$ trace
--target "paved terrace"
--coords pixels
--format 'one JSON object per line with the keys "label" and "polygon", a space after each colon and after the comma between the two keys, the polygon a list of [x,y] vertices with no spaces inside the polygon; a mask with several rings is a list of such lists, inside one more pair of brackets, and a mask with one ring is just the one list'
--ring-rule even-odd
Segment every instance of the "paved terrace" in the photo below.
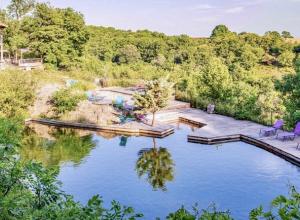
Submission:
{"label": "paved terrace", "polygon": [[206,125],[190,134],[189,137],[202,138],[208,140],[219,139],[219,143],[229,142],[230,140],[226,140],[226,137],[238,141],[240,140],[240,136],[246,136],[267,144],[292,155],[300,160],[300,150],[297,150],[297,146],[300,141],[300,136],[293,141],[281,141],[274,138],[276,137],[259,137],[259,130],[267,127],[253,122],[241,120],[236,120],[230,117],[214,114],[207,114],[206,112],[196,109],[181,109],[183,110],[161,112],[157,115],[159,122],[176,120],[177,118],[181,117],[205,124]]}
{"label": "paved terrace", "polygon": [[[133,95],[137,92],[143,92],[143,89],[140,89],[132,87],[127,88],[117,87],[107,87],[109,88],[104,88],[96,90],[96,94],[100,96],[104,96],[105,103],[112,103],[112,101],[121,96],[122,97],[129,103],[127,104],[133,105],[134,103],[133,98],[132,100]],[[168,105],[167,109],[179,109],[190,108],[190,104],[186,102],[183,102],[175,100],[175,96],[174,98],[173,96],[169,102],[169,107]]]}

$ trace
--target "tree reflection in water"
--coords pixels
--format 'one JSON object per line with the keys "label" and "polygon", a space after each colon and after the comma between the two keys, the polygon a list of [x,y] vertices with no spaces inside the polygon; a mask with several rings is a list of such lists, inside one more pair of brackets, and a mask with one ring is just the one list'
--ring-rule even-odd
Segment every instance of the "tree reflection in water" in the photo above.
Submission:
{"label": "tree reflection in water", "polygon": [[150,183],[154,190],[160,189],[164,191],[167,190],[166,186],[166,182],[174,180],[174,163],[172,159],[171,155],[166,148],[161,147],[157,148],[155,139],[153,139],[153,148],[147,149],[142,149],[139,153],[139,158],[136,163],[136,169],[137,173],[140,178],[145,175],[147,177],[147,181]]}
{"label": "tree reflection in water", "polygon": [[34,160],[40,162],[46,166],[56,166],[66,162],[71,162],[77,165],[81,163],[83,158],[85,158],[96,145],[92,139],[92,135],[86,135],[81,137],[76,130],[68,129],[54,129],[49,132],[53,140],[51,140],[38,136],[32,129],[28,128],[25,139],[23,141],[22,147],[20,153],[22,160]]}

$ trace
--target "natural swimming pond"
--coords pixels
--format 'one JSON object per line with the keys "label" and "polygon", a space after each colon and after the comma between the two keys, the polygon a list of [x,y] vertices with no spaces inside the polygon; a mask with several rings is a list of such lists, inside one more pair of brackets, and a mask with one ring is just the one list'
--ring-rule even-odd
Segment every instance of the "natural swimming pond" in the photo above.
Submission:
{"label": "natural swimming pond", "polygon": [[47,166],[60,165],[61,169],[59,177],[63,184],[63,190],[74,196],[76,200],[85,203],[95,194],[100,194],[108,205],[114,199],[125,205],[134,207],[136,212],[145,214],[144,219],[154,219],[158,217],[164,218],[168,213],[175,211],[183,205],[190,210],[196,202],[200,208],[208,208],[213,202],[220,210],[230,210],[235,219],[248,219],[248,212],[260,205],[269,208],[270,201],[280,194],[287,194],[289,185],[294,185],[300,189],[300,169],[286,161],[270,153],[256,147],[240,142],[226,144],[214,146],[187,143],[187,136],[190,132],[190,127],[181,124],[174,134],[163,139],[155,139],[143,137],[122,137],[109,134],[90,133],[85,131],[79,131],[64,129],[45,129],[40,128],[36,129],[37,134],[30,133],[24,142],[25,146],[21,150],[22,159],[35,159],[41,161]]}

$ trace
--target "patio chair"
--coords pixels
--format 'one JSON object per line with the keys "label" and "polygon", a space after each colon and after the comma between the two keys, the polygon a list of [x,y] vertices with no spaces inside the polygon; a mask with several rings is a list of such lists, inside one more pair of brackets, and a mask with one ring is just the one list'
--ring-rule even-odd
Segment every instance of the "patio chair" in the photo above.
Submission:
{"label": "patio chair", "polygon": [[95,97],[94,95],[94,102],[100,102],[104,100],[106,98],[104,96],[100,96],[96,95]]}
{"label": "patio chair", "polygon": [[123,97],[119,96],[117,97],[116,98],[114,102],[114,105],[118,108],[123,108],[124,102],[124,101]]}
{"label": "patio chair", "polygon": [[123,115],[121,115],[120,117],[119,115],[120,123],[121,124],[123,124],[128,123],[136,120],[134,119],[136,118],[127,117]]}
{"label": "patio chair", "polygon": [[260,131],[259,135],[262,136],[267,136],[276,135],[277,132],[280,128],[281,130],[284,124],[284,121],[282,120],[277,120],[272,127],[265,129],[260,129]]}
{"label": "patio chair", "polygon": [[128,111],[133,111],[134,110],[134,106],[133,105],[129,105],[126,103],[125,102],[124,109]]}
{"label": "patio chair", "polygon": [[120,124],[122,124],[126,123],[126,118],[127,120],[126,116],[122,115],[120,115],[119,118],[120,120]]}
{"label": "patio chair", "polygon": [[298,136],[300,136],[300,123],[299,121],[296,125],[296,126],[293,132],[285,132],[277,134],[276,139],[282,140],[283,141],[287,140],[291,140],[291,141],[295,139]]}
{"label": "patio chair", "polygon": [[215,105],[213,104],[209,104],[207,108],[207,113],[209,114],[213,114],[215,110]]}
{"label": "patio chair", "polygon": [[71,80],[66,80],[66,86],[69,87],[73,86],[78,83],[78,80],[70,79]]}
{"label": "patio chair", "polygon": [[86,97],[87,96],[89,101],[92,102],[100,102],[100,101],[104,100],[105,97],[104,96],[100,96],[98,95],[93,91],[87,91],[86,93]]}
{"label": "patio chair", "polygon": [[136,114],[135,116],[137,120],[142,122],[147,123],[148,121],[147,116],[144,114]]}

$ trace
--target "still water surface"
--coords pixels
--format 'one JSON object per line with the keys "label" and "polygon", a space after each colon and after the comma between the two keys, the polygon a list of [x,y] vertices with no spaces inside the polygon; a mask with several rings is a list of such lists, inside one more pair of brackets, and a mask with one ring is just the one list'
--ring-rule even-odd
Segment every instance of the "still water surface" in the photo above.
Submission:
{"label": "still water surface", "polygon": [[63,184],[63,189],[77,200],[85,204],[93,195],[98,194],[102,196],[107,205],[114,199],[125,205],[134,207],[136,212],[145,214],[145,219],[165,218],[169,213],[178,209],[183,205],[190,209],[196,202],[200,208],[208,208],[213,202],[220,210],[230,210],[235,219],[248,219],[248,212],[262,204],[268,209],[271,200],[280,194],[287,194],[289,185],[295,185],[299,190],[300,186],[300,169],[286,161],[268,152],[250,145],[239,142],[213,146],[187,143],[187,134],[191,132],[189,126],[181,125],[177,129],[175,134],[163,139],[156,139],[141,137],[122,137],[96,133],[89,135],[88,133],[65,129],[61,130],[53,129],[46,134],[32,134],[24,141],[28,144],[22,150],[22,158],[26,160],[31,159],[39,160],[47,166],[61,165],[59,177]]}

